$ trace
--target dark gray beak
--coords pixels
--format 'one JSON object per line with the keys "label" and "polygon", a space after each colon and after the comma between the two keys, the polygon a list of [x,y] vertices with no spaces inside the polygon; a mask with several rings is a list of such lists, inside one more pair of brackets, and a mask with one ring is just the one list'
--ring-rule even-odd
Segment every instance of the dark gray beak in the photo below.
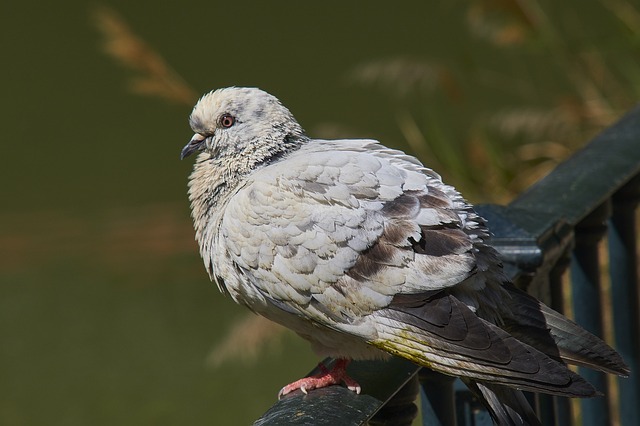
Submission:
{"label": "dark gray beak", "polygon": [[206,137],[200,134],[196,133],[185,147],[182,149],[180,158],[183,159],[187,157],[196,151],[202,150],[204,146],[203,147]]}

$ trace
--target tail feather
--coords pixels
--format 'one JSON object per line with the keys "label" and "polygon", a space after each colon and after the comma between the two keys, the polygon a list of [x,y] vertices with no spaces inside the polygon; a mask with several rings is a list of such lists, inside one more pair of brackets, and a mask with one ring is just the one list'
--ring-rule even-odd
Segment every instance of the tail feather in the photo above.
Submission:
{"label": "tail feather", "polygon": [[568,363],[584,366],[601,371],[625,377],[630,373],[629,368],[618,353],[599,338],[585,330],[575,323],[526,293],[509,285],[504,287],[509,291],[511,297],[509,301],[510,315],[504,317],[504,323],[503,328],[519,340],[535,347],[550,356]]}

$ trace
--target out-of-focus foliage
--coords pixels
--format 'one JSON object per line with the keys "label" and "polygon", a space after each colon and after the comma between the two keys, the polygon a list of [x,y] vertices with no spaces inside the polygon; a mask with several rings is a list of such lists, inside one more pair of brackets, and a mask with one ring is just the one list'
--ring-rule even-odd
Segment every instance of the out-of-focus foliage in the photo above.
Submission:
{"label": "out-of-focus foliage", "polygon": [[[639,46],[640,14],[636,5],[622,0],[585,4],[585,7],[602,9],[596,14],[577,15],[575,10],[561,3],[508,0],[477,0],[468,3],[466,15],[468,33],[458,35],[469,45],[462,64],[460,58],[431,57],[417,58],[397,57],[374,60],[356,67],[349,74],[352,83],[386,93],[398,106],[397,123],[415,154],[431,166],[446,173],[446,178],[472,200],[506,202],[543,176],[605,126],[611,123],[634,104],[640,96],[640,50]],[[604,27],[608,38],[605,44],[599,36]]]}

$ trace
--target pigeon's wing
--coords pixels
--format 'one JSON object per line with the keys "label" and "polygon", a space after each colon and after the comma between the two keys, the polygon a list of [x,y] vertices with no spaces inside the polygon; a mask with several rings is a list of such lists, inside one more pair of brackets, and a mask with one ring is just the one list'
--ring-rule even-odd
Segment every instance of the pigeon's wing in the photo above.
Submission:
{"label": "pigeon's wing", "polygon": [[395,294],[439,290],[458,284],[474,272],[476,266],[472,237],[465,231],[464,222],[469,214],[462,200],[452,199],[437,176],[404,161],[392,163],[393,155],[376,155],[371,151],[343,150],[303,151],[253,173],[248,182],[233,198],[227,206],[221,227],[223,250],[243,277],[250,285],[281,308],[332,326],[337,321],[352,322],[388,305]]}
{"label": "pigeon's wing", "polygon": [[376,323],[379,337],[370,344],[446,374],[473,379],[477,381],[512,386],[522,389],[565,396],[592,396],[597,395],[593,387],[562,364],[553,360],[538,350],[518,340],[497,326],[479,317],[449,292],[443,291],[434,294],[397,295],[388,307],[374,313],[371,317]]}

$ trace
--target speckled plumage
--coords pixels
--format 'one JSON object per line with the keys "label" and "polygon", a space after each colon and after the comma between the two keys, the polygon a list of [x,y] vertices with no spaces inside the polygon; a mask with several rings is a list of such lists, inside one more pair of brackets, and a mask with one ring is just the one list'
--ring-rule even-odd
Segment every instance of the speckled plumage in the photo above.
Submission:
{"label": "speckled plumage", "polygon": [[[560,336],[548,355],[624,375],[626,367],[614,351],[595,337],[581,331],[572,342],[565,334],[576,334],[579,327],[508,284],[494,250],[483,243],[488,234],[484,222],[458,192],[415,158],[371,140],[318,140],[308,138],[288,110],[276,98],[255,88],[226,88],[205,95],[194,108],[189,122],[196,134],[183,151],[183,156],[201,150],[188,186],[197,240],[208,272],[219,288],[235,301],[268,318],[289,327],[310,342],[318,354],[347,359],[370,359],[395,354],[442,372],[480,382],[482,391],[490,392],[488,383],[565,395],[590,396],[596,392],[582,378],[531,346],[539,336],[528,340],[517,324],[534,325],[546,339],[550,330]],[[222,126],[224,114],[234,119],[230,127]],[[531,318],[522,316],[523,306],[535,313]],[[508,324],[509,333],[499,327]]]}

